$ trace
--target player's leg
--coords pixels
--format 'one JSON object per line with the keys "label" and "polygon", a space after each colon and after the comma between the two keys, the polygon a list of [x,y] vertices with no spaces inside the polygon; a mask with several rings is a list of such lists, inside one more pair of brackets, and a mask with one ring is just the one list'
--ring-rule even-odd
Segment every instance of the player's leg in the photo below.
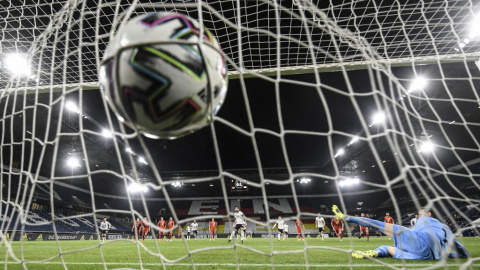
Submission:
{"label": "player's leg", "polygon": [[235,236],[236,232],[236,228],[235,227],[232,231],[228,241],[229,244]]}
{"label": "player's leg", "polygon": [[367,241],[369,241],[369,230],[367,227],[365,231],[366,233]]}
{"label": "player's leg", "polygon": [[321,239],[323,242],[324,238],[324,227],[320,227],[320,233]]}
{"label": "player's leg", "polygon": [[243,227],[241,230],[241,241],[243,244],[245,237],[245,230]]}

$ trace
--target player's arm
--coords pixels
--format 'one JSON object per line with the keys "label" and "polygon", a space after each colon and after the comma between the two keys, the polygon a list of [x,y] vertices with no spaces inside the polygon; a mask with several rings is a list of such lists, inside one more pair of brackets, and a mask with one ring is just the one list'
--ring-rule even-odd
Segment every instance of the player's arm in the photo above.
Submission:
{"label": "player's arm", "polygon": [[342,220],[341,224],[342,222],[342,231],[344,231],[344,222]]}
{"label": "player's arm", "polygon": [[273,227],[271,228],[274,229],[275,229],[276,225],[277,227],[277,222],[275,222]]}
{"label": "player's arm", "polygon": [[315,228],[318,228],[318,223],[316,219],[315,220]]}

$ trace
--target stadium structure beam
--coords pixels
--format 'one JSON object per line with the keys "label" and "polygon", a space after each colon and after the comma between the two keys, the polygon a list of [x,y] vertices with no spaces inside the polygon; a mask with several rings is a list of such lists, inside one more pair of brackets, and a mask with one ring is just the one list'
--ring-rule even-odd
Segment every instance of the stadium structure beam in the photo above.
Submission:
{"label": "stadium structure beam", "polygon": [[[344,68],[347,70],[360,70],[365,69],[369,66],[381,68],[388,67],[390,68],[417,65],[433,65],[439,63],[443,64],[469,62],[476,62],[480,57],[480,52],[472,52],[474,53],[453,54],[434,56],[411,57],[392,59],[384,59],[346,62],[340,63],[330,63],[322,64],[287,67],[244,70],[239,71],[237,70],[229,71],[228,75],[230,79],[237,79],[241,77],[246,78],[255,77],[259,74],[266,76],[275,76],[280,69],[281,75],[291,75],[312,73],[316,70],[319,72],[336,72],[340,71]],[[18,95],[40,93],[57,93],[68,92],[76,90],[98,90],[100,86],[98,82],[88,82],[84,83],[76,83],[64,85],[41,85],[33,86],[13,87],[0,89],[0,93],[7,91],[5,94],[9,95],[14,94]]]}

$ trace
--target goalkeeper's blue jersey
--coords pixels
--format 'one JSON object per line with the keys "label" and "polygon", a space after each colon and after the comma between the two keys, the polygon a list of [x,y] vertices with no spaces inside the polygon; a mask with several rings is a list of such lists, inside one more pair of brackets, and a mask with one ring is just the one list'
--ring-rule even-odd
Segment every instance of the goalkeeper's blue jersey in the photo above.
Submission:
{"label": "goalkeeper's blue jersey", "polygon": [[451,231],[447,226],[436,219],[422,216],[418,218],[416,225],[411,229],[414,231],[422,232],[427,234],[431,240],[430,242],[429,240],[431,252],[435,260],[436,259],[440,259],[442,252],[445,252],[448,247],[448,241],[454,238]]}
{"label": "goalkeeper's blue jersey", "polygon": [[468,252],[455,238],[452,232],[448,226],[442,223],[438,220],[433,218],[423,216],[418,218],[416,225],[410,230],[417,233],[418,238],[419,246],[428,249],[431,257],[423,259],[434,259],[438,260],[442,258],[442,253],[448,252],[449,246],[449,242],[453,244],[452,247],[458,251],[454,253],[450,253],[450,257],[468,257]]}

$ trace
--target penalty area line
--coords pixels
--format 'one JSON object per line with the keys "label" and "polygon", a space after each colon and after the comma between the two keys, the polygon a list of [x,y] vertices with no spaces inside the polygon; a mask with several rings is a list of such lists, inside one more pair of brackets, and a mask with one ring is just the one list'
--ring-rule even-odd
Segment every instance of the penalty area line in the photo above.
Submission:
{"label": "penalty area line", "polygon": [[[160,263],[127,263],[123,262],[115,263],[110,262],[106,263],[98,262],[53,262],[31,263],[25,262],[25,264],[30,265],[36,264],[67,265],[110,265],[147,266],[156,266],[163,265]],[[171,266],[218,266],[235,267],[238,265],[234,263],[197,263],[193,264],[189,263],[164,263],[164,265]],[[335,266],[346,267],[380,267],[384,268],[384,265],[376,264],[308,264],[309,267],[331,267]],[[434,263],[430,264],[424,263],[420,263],[404,264],[398,263],[396,264],[389,264],[389,266],[396,267],[401,267],[405,266],[410,267],[420,267],[431,266],[435,265]],[[275,267],[299,267],[304,268],[307,264],[274,264]],[[260,267],[272,266],[272,264],[255,264],[241,263],[237,266]],[[452,264],[440,265],[442,266],[463,266],[464,264],[456,263]],[[17,262],[8,262],[0,261],[0,264],[22,264]],[[480,267],[480,264],[473,264],[468,266],[476,267]]]}

